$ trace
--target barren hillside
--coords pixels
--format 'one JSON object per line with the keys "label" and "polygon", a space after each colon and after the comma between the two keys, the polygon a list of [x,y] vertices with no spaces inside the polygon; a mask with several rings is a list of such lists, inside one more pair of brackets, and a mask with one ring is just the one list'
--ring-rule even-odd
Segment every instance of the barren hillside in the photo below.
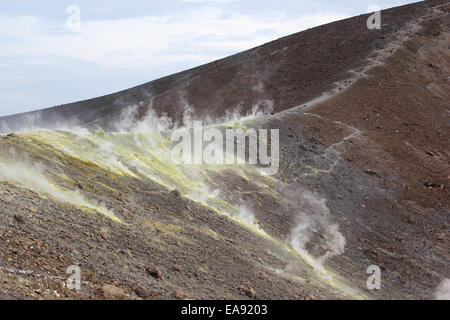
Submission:
{"label": "barren hillside", "polygon": [[[215,62],[111,95],[20,115],[0,118],[0,185],[0,298],[118,298],[171,299],[196,298],[321,299],[429,299],[441,281],[449,276],[449,196],[450,18],[449,1],[427,1],[383,11],[381,30],[367,30],[367,14],[311,29]],[[276,176],[266,176],[255,166],[195,166],[171,164],[169,134],[172,124],[185,121],[187,113],[190,119],[208,119],[219,128],[265,128],[280,129],[280,170]],[[64,285],[69,265],[81,266],[82,291],[70,290]],[[378,265],[382,272],[382,290],[370,291],[366,286],[368,266]],[[147,132],[134,129],[156,124],[165,130]],[[307,236],[305,246],[298,249],[296,239]],[[257,107],[266,112],[249,115]],[[305,230],[301,228],[306,217],[309,224]]]}

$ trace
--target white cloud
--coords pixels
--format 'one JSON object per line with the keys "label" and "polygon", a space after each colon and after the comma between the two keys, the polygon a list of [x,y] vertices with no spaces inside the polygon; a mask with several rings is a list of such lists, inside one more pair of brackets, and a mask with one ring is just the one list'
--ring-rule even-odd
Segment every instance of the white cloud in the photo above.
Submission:
{"label": "white cloud", "polygon": [[180,0],[181,2],[192,3],[225,3],[238,2],[242,0],[240,0]]}
{"label": "white cloud", "polygon": [[295,17],[273,12],[266,14],[245,14],[223,9],[207,8],[212,4],[200,5],[192,9],[166,14],[110,20],[83,20],[83,7],[81,14],[82,21],[81,30],[75,33],[67,29],[65,21],[61,20],[57,23],[38,16],[7,16],[0,14],[0,95],[3,99],[0,109],[0,115],[4,115],[81,100],[114,92],[221,58],[305,29],[346,17],[341,14],[332,12],[324,14],[306,15]]}
{"label": "white cloud", "polygon": [[65,29],[65,25],[50,23],[38,17],[26,16],[14,18],[0,17],[0,36],[5,37],[9,43],[0,51],[0,59],[21,56],[27,64],[58,64],[56,57],[75,59],[97,64],[107,68],[150,68],[163,65],[188,62],[199,64],[265,43],[279,37],[311,27],[344,18],[342,14],[332,13],[300,16],[295,18],[289,17],[281,13],[266,15],[251,15],[228,13],[218,9],[202,9],[169,15],[141,17],[116,20],[82,21],[81,32],[74,33]]}

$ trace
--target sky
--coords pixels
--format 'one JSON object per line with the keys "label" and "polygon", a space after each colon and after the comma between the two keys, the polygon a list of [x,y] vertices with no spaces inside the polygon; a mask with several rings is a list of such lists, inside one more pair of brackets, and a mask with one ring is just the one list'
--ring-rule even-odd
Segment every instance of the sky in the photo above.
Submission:
{"label": "sky", "polygon": [[75,0],[0,0],[0,116],[30,111],[95,97],[115,92],[219,59],[230,55],[315,26],[365,13],[369,7],[374,6],[384,9],[414,2],[410,0],[316,0],[312,1],[292,0]]}

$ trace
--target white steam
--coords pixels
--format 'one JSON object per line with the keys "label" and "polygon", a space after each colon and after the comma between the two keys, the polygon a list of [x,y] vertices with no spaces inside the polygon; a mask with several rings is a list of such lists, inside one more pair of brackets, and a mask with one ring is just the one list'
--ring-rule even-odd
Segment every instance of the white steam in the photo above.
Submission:
{"label": "white steam", "polygon": [[214,190],[209,187],[205,185],[201,185],[197,189],[186,195],[186,198],[188,198],[196,202],[206,205],[208,205],[208,200],[212,198],[218,198],[220,195],[221,191],[218,189],[214,189]]}
{"label": "white steam", "polygon": [[242,112],[242,107],[238,107],[231,111],[227,110],[225,116],[219,118],[214,121],[209,120],[206,125],[212,125],[234,123],[236,122],[241,124],[245,121],[269,115],[274,111],[274,106],[273,101],[269,100],[261,100],[253,106],[251,110],[245,113]]}
{"label": "white steam", "polygon": [[160,132],[167,131],[173,128],[174,126],[173,120],[165,114],[158,116],[152,106],[153,100],[152,98],[149,106],[145,107],[145,113],[140,119],[139,112],[143,107],[138,105],[134,105],[130,106],[124,108],[121,113],[118,120],[114,123],[113,128],[118,132],[146,133],[155,132]]}
{"label": "white steam", "polygon": [[[181,123],[165,114],[158,114],[153,107],[154,96],[147,94],[148,102],[129,105],[119,100],[114,103],[123,108],[116,120],[107,126],[115,133],[106,133],[101,130],[93,131],[79,126],[79,119],[62,119],[46,120],[42,111],[20,117],[20,130],[7,126],[3,120],[0,124],[3,132],[8,133],[12,130],[18,132],[31,133],[33,137],[74,158],[86,160],[120,174],[125,174],[136,178],[142,176],[149,178],[171,189],[176,188],[187,197],[195,201],[223,211],[230,209],[233,213],[225,213],[252,227],[259,228],[255,222],[255,214],[250,206],[239,203],[235,207],[220,198],[220,191],[201,166],[177,166],[170,162],[171,143],[164,137],[172,130],[192,128],[194,121],[202,121],[204,126],[213,126],[232,123],[242,123],[247,120],[267,115],[274,110],[273,101],[261,100],[247,112],[242,112],[242,108],[238,107],[219,118],[213,118],[199,114],[184,96],[180,97],[182,118],[178,119]],[[0,179],[8,180],[15,184],[56,200],[93,209],[112,217],[112,213],[103,206],[83,197],[79,191],[64,190],[51,181],[43,166],[39,166],[24,158],[3,154],[0,160]]]}
{"label": "white steam", "polygon": [[306,246],[312,238],[314,234],[319,234],[325,238],[325,242],[326,252],[315,260],[314,265],[317,272],[321,272],[324,263],[327,259],[343,253],[345,249],[346,242],[344,237],[341,233],[337,224],[333,223],[330,216],[330,211],[326,204],[326,199],[321,198],[317,195],[303,189],[300,193],[288,192],[288,196],[291,200],[290,209],[297,211],[297,225],[292,231],[290,237],[290,246],[300,254],[306,254]]}
{"label": "white steam", "polygon": [[440,284],[436,290],[434,294],[434,299],[439,300],[450,300],[450,279],[444,279]]}
{"label": "white steam", "polygon": [[239,212],[234,218],[241,222],[254,228],[259,230],[260,229],[255,219],[255,214],[252,208],[249,204],[243,203],[238,207]]}
{"label": "white steam", "polygon": [[45,174],[45,170],[43,165],[38,163],[31,164],[30,162],[18,160],[15,156],[15,152],[11,151],[10,153],[14,159],[14,162],[6,163],[0,161],[0,180],[5,180],[20,187],[22,187],[34,191],[42,196],[51,198],[58,201],[76,206],[84,207],[101,213],[116,221],[120,221],[114,214],[103,205],[91,200],[86,199],[78,190],[69,190],[63,189],[52,182]]}
{"label": "white steam", "polygon": [[77,119],[65,119],[58,117],[54,117],[49,120],[44,117],[44,113],[40,111],[37,111],[32,113],[26,114],[20,116],[20,121],[15,122],[14,120],[11,121],[6,119],[0,120],[0,134],[7,134],[13,132],[19,133],[20,132],[27,132],[41,129],[60,130],[79,133],[82,132],[89,132],[86,128],[80,126]]}

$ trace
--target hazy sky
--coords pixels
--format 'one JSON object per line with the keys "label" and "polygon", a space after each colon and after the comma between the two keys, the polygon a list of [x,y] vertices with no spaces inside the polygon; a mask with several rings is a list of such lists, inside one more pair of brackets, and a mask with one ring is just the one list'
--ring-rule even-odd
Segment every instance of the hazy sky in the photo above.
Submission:
{"label": "hazy sky", "polygon": [[[0,0],[0,116],[43,108],[94,97],[114,92],[147,82],[151,80],[209,62],[311,27],[364,13],[370,5],[376,5],[382,9],[414,2],[397,0],[317,0],[311,1],[291,0],[130,0]],[[79,30],[73,19],[67,22],[77,11],[66,11],[71,4],[79,7],[81,23]]]}

